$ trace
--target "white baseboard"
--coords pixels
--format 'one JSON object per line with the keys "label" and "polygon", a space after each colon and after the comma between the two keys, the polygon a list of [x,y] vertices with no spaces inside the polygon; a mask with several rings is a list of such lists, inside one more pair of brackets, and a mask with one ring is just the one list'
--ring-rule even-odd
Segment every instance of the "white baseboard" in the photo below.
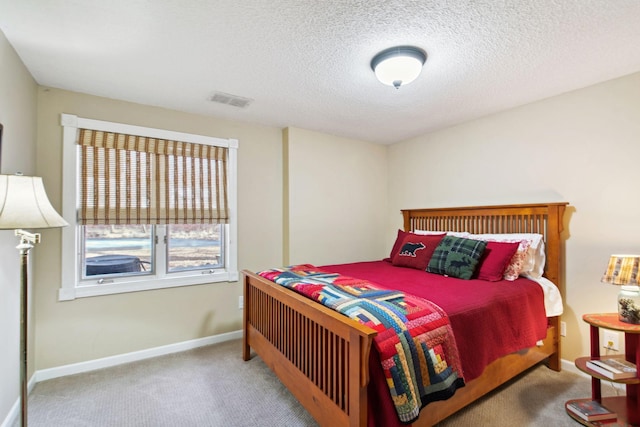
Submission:
{"label": "white baseboard", "polygon": [[[10,427],[15,425],[18,423],[22,408],[21,407],[20,396],[18,398],[7,415],[7,416],[0,426],[1,427]],[[31,393],[36,384],[35,379],[35,374],[30,377],[27,383],[27,393]]]}
{"label": "white baseboard", "polygon": [[51,379],[90,371],[114,366],[164,355],[188,350],[204,346],[241,338],[242,336],[242,330],[232,332],[168,345],[104,358],[46,369],[36,371],[34,375],[36,378],[36,383]]}
{"label": "white baseboard", "polygon": [[582,375],[590,378],[587,374],[579,370],[575,365],[575,363],[564,359],[561,359],[561,369],[564,371]]}
{"label": "white baseboard", "polygon": [[21,409],[20,404],[20,399],[18,399],[12,407],[7,416],[3,422],[0,426],[1,427],[9,427],[15,425],[15,424],[18,420],[18,418],[20,414]]}
{"label": "white baseboard", "polygon": [[[30,393],[36,383],[55,378],[91,371],[155,357],[179,352],[189,350],[200,347],[242,338],[242,330],[231,332],[183,342],[148,349],[104,358],[46,369],[36,371],[30,379],[28,383],[28,390]],[[3,422],[0,427],[9,427],[14,425],[17,421],[20,415],[21,406],[19,396],[18,399]]]}

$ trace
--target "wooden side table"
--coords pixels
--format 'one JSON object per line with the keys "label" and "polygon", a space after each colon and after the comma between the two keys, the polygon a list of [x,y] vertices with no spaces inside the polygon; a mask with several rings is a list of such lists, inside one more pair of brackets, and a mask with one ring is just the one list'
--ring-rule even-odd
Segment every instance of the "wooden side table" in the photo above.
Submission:
{"label": "wooden side table", "polygon": [[[599,327],[625,333],[625,352],[624,359],[640,366],[640,325],[619,322],[617,313],[599,313],[583,315],[583,320],[590,325],[590,337],[591,353],[590,357],[581,357],[575,360],[576,367],[592,377],[592,398],[577,399],[566,402],[596,400],[609,410],[617,413],[617,423],[611,424],[618,426],[640,426],[640,371],[635,378],[614,380],[599,374],[586,366],[586,361],[608,357],[600,355]],[[626,385],[626,395],[603,398],[601,394],[601,380],[605,380]],[[583,420],[567,410],[568,415],[584,425],[591,426],[595,424]]]}

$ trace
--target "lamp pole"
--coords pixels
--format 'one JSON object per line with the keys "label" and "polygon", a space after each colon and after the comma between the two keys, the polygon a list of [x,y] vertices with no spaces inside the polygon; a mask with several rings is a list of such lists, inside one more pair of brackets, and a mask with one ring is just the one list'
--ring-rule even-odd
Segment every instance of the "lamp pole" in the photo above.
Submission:
{"label": "lamp pole", "polygon": [[21,427],[27,427],[28,407],[27,357],[27,349],[28,345],[27,341],[28,331],[28,278],[29,252],[35,245],[40,242],[40,233],[30,233],[23,230],[15,230],[15,235],[20,237],[20,244],[16,247],[20,252],[20,279],[21,283],[20,296],[21,301],[20,310],[20,358],[21,404]]}

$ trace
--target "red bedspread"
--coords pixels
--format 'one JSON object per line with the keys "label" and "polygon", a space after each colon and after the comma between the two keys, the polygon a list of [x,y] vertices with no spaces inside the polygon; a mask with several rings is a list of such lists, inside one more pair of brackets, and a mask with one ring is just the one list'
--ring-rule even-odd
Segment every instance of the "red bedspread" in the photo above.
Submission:
{"label": "red bedspread", "polygon": [[[437,275],[414,269],[397,267],[386,261],[367,262],[322,266],[323,270],[368,280],[386,288],[397,289],[430,300],[442,308],[448,314],[458,347],[465,380],[470,381],[479,376],[487,365],[502,356],[535,345],[537,341],[546,338],[547,321],[545,313],[542,288],[536,283],[523,277],[513,281],[492,282],[477,280],[464,280]],[[400,425],[396,418],[394,423],[388,416],[387,403],[370,393],[370,425]],[[388,389],[380,388],[380,372],[371,372],[371,388],[388,393]],[[378,357],[372,353],[372,358]],[[428,411],[428,406],[422,411]]]}

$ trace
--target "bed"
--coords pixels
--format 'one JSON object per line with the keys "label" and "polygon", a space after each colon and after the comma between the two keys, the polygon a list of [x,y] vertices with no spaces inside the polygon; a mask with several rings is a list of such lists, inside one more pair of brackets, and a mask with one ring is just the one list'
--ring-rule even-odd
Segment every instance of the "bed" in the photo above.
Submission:
{"label": "bed", "polygon": [[[323,426],[367,426],[370,415],[369,383],[372,377],[370,362],[375,331],[357,322],[252,272],[243,271],[244,281],[243,360],[249,360],[253,350],[263,360],[314,418]],[[562,237],[564,213],[567,203],[533,204],[432,209],[402,210],[405,231],[428,230],[436,232],[503,233],[538,233],[544,236],[546,259],[543,276],[561,288],[563,242]],[[509,380],[544,360],[552,370],[560,371],[559,315],[546,320],[546,335],[537,344],[511,352],[492,361],[449,399],[428,403],[412,425],[417,427],[434,425]]]}

